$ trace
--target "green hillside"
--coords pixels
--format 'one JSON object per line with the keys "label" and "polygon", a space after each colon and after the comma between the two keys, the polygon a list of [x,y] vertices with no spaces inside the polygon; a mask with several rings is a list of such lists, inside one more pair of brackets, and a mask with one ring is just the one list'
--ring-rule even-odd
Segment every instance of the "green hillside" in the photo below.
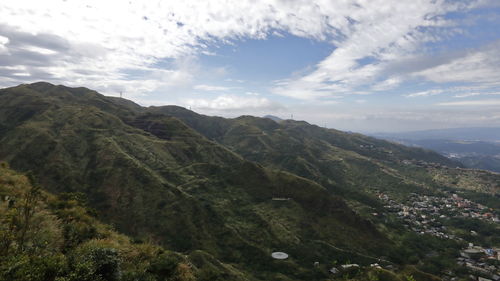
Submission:
{"label": "green hillside", "polygon": [[[56,196],[45,191],[36,183],[31,175],[27,177],[11,170],[5,162],[0,162],[0,280],[13,281],[21,280],[42,281],[54,280],[63,281],[89,281],[175,280],[179,281],[246,280],[255,280],[251,273],[238,270],[235,266],[222,263],[206,252],[198,250],[193,251],[187,255],[167,250],[151,242],[142,242],[117,233],[111,226],[99,222],[95,217],[95,210],[89,207],[83,193],[62,193]],[[383,269],[360,269],[350,273],[352,281],[376,277],[380,280],[389,280],[400,281],[405,280],[405,276],[422,275],[419,270],[409,267],[397,274]],[[294,263],[281,262],[273,266],[276,271],[293,270]],[[274,274],[278,281],[287,279],[284,274]],[[418,280],[434,280],[433,276],[424,276]],[[315,277],[309,276],[306,280],[311,280]],[[266,278],[272,278],[272,274]]]}
{"label": "green hillside", "polygon": [[215,280],[211,277],[235,280],[249,280],[246,276],[229,265],[222,264],[207,253],[200,251],[194,252],[188,256],[164,249],[151,243],[140,242],[115,232],[111,226],[99,222],[95,217],[95,210],[88,207],[83,193],[62,193],[56,196],[45,191],[26,176],[17,173],[9,169],[6,163],[1,162],[0,170],[0,280],[37,280],[41,281],[54,280],[64,281],[127,280],[181,280],[185,281],[204,280]]}
{"label": "green hillside", "polygon": [[[183,267],[187,277],[202,280],[323,280],[340,279],[363,280],[375,278],[382,280],[433,280],[437,277],[422,272],[443,275],[445,270],[459,271],[455,259],[466,240],[443,240],[434,236],[415,234],[379,197],[381,193],[395,200],[391,204],[402,204],[418,195],[447,197],[453,191],[493,208],[491,212],[498,212],[495,195],[500,188],[500,175],[457,168],[459,164],[431,151],[408,147],[357,134],[322,128],[302,121],[285,120],[278,123],[270,119],[247,116],[231,119],[200,115],[180,107],[170,106],[145,108],[124,99],[107,97],[86,88],[72,88],[40,82],[0,90],[0,158],[18,172],[29,173],[51,198],[74,199],[67,193],[78,194],[88,203],[78,210],[93,209],[87,219],[98,228],[107,228],[112,245],[120,236],[126,247],[151,247],[155,252],[140,262],[130,263],[142,267],[133,269],[123,262],[123,271],[148,273],[159,252],[167,252],[177,262],[169,268],[170,279],[183,280],[173,276]],[[60,251],[67,259],[86,243],[101,243],[101,236],[88,236],[66,250],[63,246]],[[330,274],[330,267],[347,263],[359,263],[362,268],[342,275]],[[56,216],[46,224],[65,228],[67,224],[47,200],[41,208]],[[489,230],[470,239],[496,244],[495,226],[481,222]],[[451,228],[458,236],[469,239],[468,224],[456,219]],[[284,251],[290,255],[287,260],[273,260],[271,252]],[[133,242],[101,223],[97,219],[130,237]],[[383,271],[369,266],[375,262],[383,264]],[[150,280],[138,278],[125,280]],[[13,255],[13,262],[20,258]]]}
{"label": "green hillside", "polygon": [[[81,192],[87,195],[90,205],[97,210],[98,217],[125,233],[142,240],[154,241],[173,250],[188,252],[201,249],[223,261],[256,273],[256,277],[267,279],[269,274],[277,271],[269,253],[278,250],[289,252],[292,258],[284,264],[285,276],[304,278],[311,275],[311,264],[317,260],[325,261],[348,258],[345,253],[323,245],[330,244],[365,253],[383,253],[390,242],[370,223],[351,211],[341,198],[333,196],[319,184],[286,172],[270,170],[246,160],[217,143],[202,136],[176,118],[147,112],[139,107],[121,100],[107,98],[85,88],[70,88],[42,83],[37,83],[0,90],[0,157],[18,171],[33,173],[42,185],[53,193]],[[275,196],[291,198],[287,201],[272,201]]]}
{"label": "green hillside", "polygon": [[[411,172],[407,173],[407,163],[424,163],[428,165],[447,167],[455,167],[461,165],[432,151],[416,148],[412,148],[358,134],[341,132],[333,129],[326,129],[300,121],[286,120],[278,123],[270,119],[247,116],[231,119],[200,115],[175,106],[166,106],[162,107],[150,107],[147,111],[169,115],[180,119],[200,133],[224,145],[245,158],[270,168],[288,171],[319,183],[335,194],[373,206],[377,205],[377,201],[365,192],[372,189],[393,191],[405,194],[412,191],[424,190],[428,191],[430,186],[437,186],[443,183],[432,180],[425,168],[412,165]],[[420,170],[420,175],[425,175],[425,179],[415,176],[415,170]]]}

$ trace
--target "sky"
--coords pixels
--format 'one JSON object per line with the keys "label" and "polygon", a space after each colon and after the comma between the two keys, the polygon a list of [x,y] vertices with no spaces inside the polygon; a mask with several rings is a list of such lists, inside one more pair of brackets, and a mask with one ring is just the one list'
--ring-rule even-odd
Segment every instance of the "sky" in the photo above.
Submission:
{"label": "sky", "polygon": [[275,0],[263,1],[195,0],[131,1],[95,0],[1,0],[0,5],[0,88],[41,81],[77,87],[83,86],[111,96],[122,96],[145,106],[175,104],[203,114],[231,117],[248,114],[258,116],[269,114],[286,119],[291,118],[342,130],[362,132],[390,132],[459,127],[500,127],[500,0]]}

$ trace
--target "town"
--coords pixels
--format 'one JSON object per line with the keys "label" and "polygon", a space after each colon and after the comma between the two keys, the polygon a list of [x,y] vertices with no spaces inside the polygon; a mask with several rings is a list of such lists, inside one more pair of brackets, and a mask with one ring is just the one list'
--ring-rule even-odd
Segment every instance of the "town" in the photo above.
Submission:
{"label": "town", "polygon": [[[445,192],[443,196],[420,195],[413,193],[406,199],[399,202],[390,198],[386,193],[378,192],[377,197],[384,202],[384,207],[387,211],[403,221],[405,227],[421,235],[427,234],[444,239],[451,239],[462,242],[469,245],[460,251],[460,255],[457,259],[457,264],[465,267],[469,270],[471,279],[481,281],[495,280],[496,281],[500,280],[500,248],[480,246],[469,242],[451,232],[443,223],[446,220],[452,218],[465,218],[476,219],[491,223],[500,224],[499,216],[489,208],[483,205],[461,197],[455,193]],[[471,230],[471,235],[479,235],[473,230]],[[377,216],[380,214],[374,213],[373,215]]]}

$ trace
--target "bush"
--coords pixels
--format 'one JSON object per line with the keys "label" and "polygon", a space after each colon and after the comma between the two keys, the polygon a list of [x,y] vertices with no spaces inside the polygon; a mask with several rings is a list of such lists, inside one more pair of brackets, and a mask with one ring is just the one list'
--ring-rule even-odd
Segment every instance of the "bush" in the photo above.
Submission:
{"label": "bush", "polygon": [[121,272],[120,267],[121,261],[117,250],[113,248],[104,247],[100,245],[96,245],[95,243],[89,243],[79,248],[72,255],[73,266],[70,280],[89,281],[93,280],[106,281],[118,281],[121,276]]}
{"label": "bush", "polygon": [[57,254],[59,255],[45,256],[43,257],[39,256],[17,255],[13,255],[6,257],[0,259],[0,280],[4,281],[17,281],[15,280],[24,281],[41,281],[60,280],[59,277],[63,275],[67,268],[67,263],[66,259],[63,255]]}
{"label": "bush", "polygon": [[177,254],[167,252],[160,255],[154,260],[151,263],[147,271],[149,273],[157,277],[158,280],[164,280],[174,275],[176,271],[178,264],[182,262],[182,257]]}

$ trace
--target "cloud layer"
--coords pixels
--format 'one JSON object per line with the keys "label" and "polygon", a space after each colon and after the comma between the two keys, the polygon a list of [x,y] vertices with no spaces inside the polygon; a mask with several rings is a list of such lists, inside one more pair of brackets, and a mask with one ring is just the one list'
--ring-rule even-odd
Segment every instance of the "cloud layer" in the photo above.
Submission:
{"label": "cloud layer", "polygon": [[[175,68],[156,67],[156,63],[166,58],[176,59],[206,51],[209,45],[247,38],[264,38],[274,30],[286,31],[293,35],[324,40],[342,35],[348,28],[348,19],[341,14],[347,11],[355,4],[328,5],[306,1],[273,1],[267,2],[241,1],[98,1],[27,1],[7,0],[0,3],[0,25],[2,68],[3,73],[15,68],[23,70],[2,78],[2,83],[39,79],[61,81],[87,85],[91,87],[110,89],[125,87],[136,92],[152,90],[188,75]],[[139,71],[145,74],[140,79],[146,86],[138,86],[127,74],[128,70]]]}
{"label": "cloud layer", "polygon": [[[0,4],[0,87],[39,80],[93,88],[106,94],[117,95],[122,91],[130,98],[147,103],[148,98],[162,101],[161,94],[168,95],[167,100],[213,112],[246,111],[255,113],[292,107],[299,102],[315,102],[326,105],[345,105],[343,99],[353,95],[364,95],[352,98],[351,104],[368,105],[374,100],[366,96],[396,91],[395,96],[413,98],[405,101],[415,101],[446,96],[451,99],[432,102],[433,106],[478,105],[487,102],[480,99],[485,95],[498,92],[500,87],[500,36],[483,35],[482,40],[475,40],[473,28],[480,22],[486,26],[497,26],[500,22],[498,15],[486,12],[492,7],[496,9],[494,0],[416,0],[412,1],[388,0],[357,0],[345,1],[311,0],[225,1],[221,0],[199,1],[148,1],[88,0],[84,1],[50,0],[45,1],[3,0]],[[203,56],[217,56],[217,47],[236,45],[250,39],[264,39],[275,36],[293,36],[330,44],[331,52],[307,69],[297,69],[292,75],[284,74],[281,79],[256,88],[251,88],[251,77],[243,77],[243,82],[231,76],[231,68],[204,65],[199,58]],[[471,38],[469,45],[463,46],[464,42],[455,42],[458,38]],[[258,92],[262,95],[245,95],[245,92]],[[282,106],[289,99],[296,102]],[[406,119],[401,111],[400,119]],[[476,102],[467,99],[475,97]],[[312,110],[310,114],[320,114]],[[459,102],[450,100],[460,98]]]}
{"label": "cloud layer", "polygon": [[[348,18],[352,21],[343,38],[334,42],[337,48],[326,58],[317,64],[314,70],[306,75],[279,81],[274,89],[275,93],[302,99],[311,99],[349,93],[386,91],[395,88],[404,82],[418,78],[437,83],[457,82],[488,83],[498,85],[499,79],[500,63],[498,53],[500,49],[499,41],[493,43],[488,47],[470,51],[440,52],[429,47],[456,35],[465,33],[455,21],[446,17],[449,13],[463,13],[487,4],[486,1],[443,1],[417,0],[410,3],[403,1],[362,1],[363,4],[350,9]],[[438,91],[426,91],[419,94],[436,93]]]}

